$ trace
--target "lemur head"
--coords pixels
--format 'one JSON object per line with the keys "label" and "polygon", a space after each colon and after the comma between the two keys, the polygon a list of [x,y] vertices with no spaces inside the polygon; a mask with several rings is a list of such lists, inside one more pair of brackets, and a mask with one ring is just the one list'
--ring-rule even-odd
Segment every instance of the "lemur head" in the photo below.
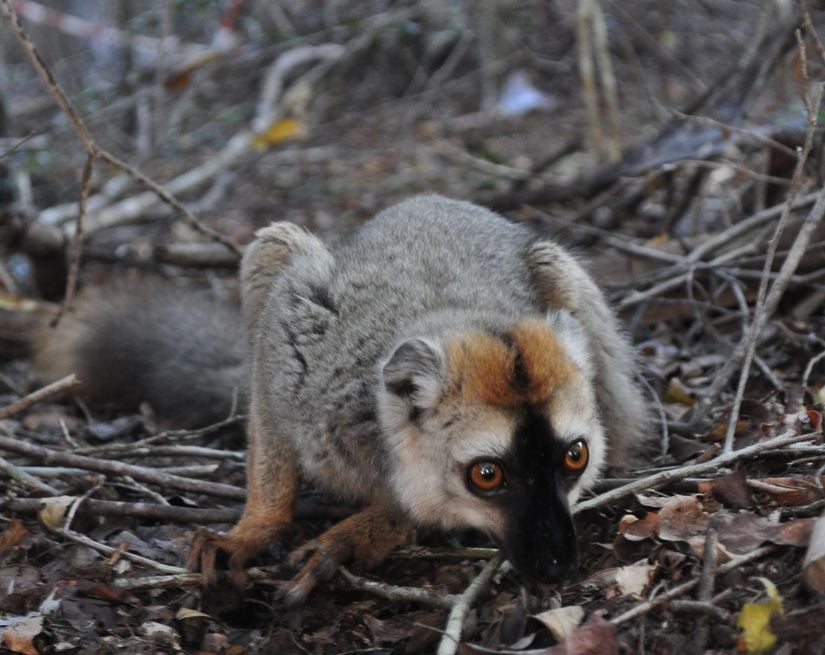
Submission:
{"label": "lemur head", "polygon": [[477,330],[403,341],[382,365],[378,399],[382,431],[390,446],[392,478],[396,499],[418,524],[476,528],[489,534],[498,542],[517,569],[531,579],[554,581],[574,571],[578,553],[570,506],[598,477],[605,459],[606,443],[595,400],[592,381],[594,374],[588,352],[588,342],[578,322],[567,311],[553,311],[544,318],[522,320],[500,333]]}

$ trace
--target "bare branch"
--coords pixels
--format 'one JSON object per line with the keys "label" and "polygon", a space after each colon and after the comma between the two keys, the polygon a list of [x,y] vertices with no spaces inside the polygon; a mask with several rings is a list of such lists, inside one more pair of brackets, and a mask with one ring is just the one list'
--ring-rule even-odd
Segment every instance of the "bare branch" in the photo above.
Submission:
{"label": "bare branch", "polygon": [[7,418],[26,409],[43,400],[57,394],[68,391],[78,386],[81,383],[73,373],[34,392],[4,408],[0,409],[0,420]]}

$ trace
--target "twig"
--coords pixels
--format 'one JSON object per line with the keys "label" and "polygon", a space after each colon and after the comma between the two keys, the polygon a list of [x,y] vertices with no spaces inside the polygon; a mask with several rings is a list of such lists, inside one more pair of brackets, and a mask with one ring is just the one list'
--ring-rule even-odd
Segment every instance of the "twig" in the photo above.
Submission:
{"label": "twig", "polygon": [[280,117],[279,104],[284,88],[287,75],[295,68],[309,62],[317,60],[327,61],[340,59],[344,55],[346,47],[336,44],[322,44],[317,45],[298,47],[281,54],[270,67],[266,73],[262,90],[256,111],[256,115],[252,123],[252,130],[256,133],[266,132]]}
{"label": "twig", "polygon": [[460,597],[456,595],[446,594],[417,587],[407,587],[395,586],[354,575],[341,565],[338,570],[352,588],[367,592],[395,602],[415,602],[450,609],[456,605]]}
{"label": "twig", "polygon": [[461,633],[465,619],[472,605],[487,585],[495,572],[504,560],[502,554],[490,559],[479,574],[461,595],[450,612],[444,634],[438,648],[437,655],[454,655],[460,643]]}
{"label": "twig", "polygon": [[154,589],[178,589],[188,587],[201,586],[203,583],[202,573],[183,572],[175,574],[156,576],[148,576],[137,578],[116,578],[110,582],[113,586],[126,591],[142,591]]}
{"label": "twig", "polygon": [[98,145],[49,70],[30,38],[23,28],[16,13],[11,6],[10,0],[0,0],[0,8],[33,66],[58,106],[69,119],[88,156],[93,159],[99,159],[106,162],[129,175],[133,179],[152,191],[161,200],[171,206],[198,232],[221,243],[240,256],[242,251],[233,241],[224,235],[206,226],[171,194],[147,176]]}
{"label": "twig", "polygon": [[816,438],[814,434],[797,435],[795,431],[789,430],[783,434],[763,442],[721,455],[707,462],[698,463],[658,472],[631,482],[618,488],[608,491],[593,498],[579,502],[572,509],[576,513],[600,507],[631,494],[643,491],[653,487],[705,473],[774,448],[780,448],[791,444]]}
{"label": "twig", "polygon": [[[181,523],[214,524],[228,524],[237,521],[241,514],[241,507],[225,508],[196,508],[141,502],[131,502],[88,499],[78,509],[78,513],[102,516],[129,517],[160,521],[173,521]],[[294,514],[296,520],[341,519],[352,514],[352,508],[346,505],[322,503],[311,496],[302,496],[297,499]],[[0,508],[10,512],[37,513],[43,508],[44,500],[37,498],[9,498],[0,500]],[[52,490],[51,496],[61,495],[56,491]]]}
{"label": "twig", "polygon": [[56,496],[60,494],[57,490],[28,473],[22,470],[5,459],[0,456],[0,472],[15,480],[24,487],[35,493],[47,496]]}
{"label": "twig", "polygon": [[130,476],[138,480],[174,489],[235,500],[245,500],[246,494],[244,489],[226,484],[199,480],[163,473],[158,470],[115,461],[101,459],[59,451],[11,438],[0,436],[0,449],[36,458],[48,463],[70,466],[113,475]]}
{"label": "twig", "polygon": [[[105,545],[79,533],[61,528],[56,528],[51,531],[76,543],[89,547],[103,554],[108,555],[118,553],[118,549]],[[176,574],[186,573],[186,569],[161,563],[142,556],[131,553],[127,551],[123,551],[118,554],[124,558],[139,564],[165,573]]]}
{"label": "twig", "polygon": [[806,366],[803,376],[802,381],[802,387],[807,388],[810,376],[812,372],[815,365],[825,357],[825,351],[818,354],[810,359]]}
{"label": "twig", "polygon": [[[125,444],[108,444],[104,446],[77,449],[77,454],[93,455],[98,454],[112,455],[114,453],[125,454],[159,442],[168,441],[178,442],[213,433],[225,427],[236,424],[246,418],[242,415],[236,414],[226,419],[202,428],[191,430],[173,430],[165,431],[137,441]],[[178,448],[199,448],[198,456],[211,457],[219,457],[218,452],[241,460],[245,459],[243,454],[232,451],[225,451],[200,447],[176,446]],[[215,454],[209,456],[210,452]]]}
{"label": "twig", "polygon": [[398,549],[392,553],[391,558],[404,559],[489,559],[498,555],[500,551],[496,548],[473,547],[455,548],[451,547],[437,548],[428,548],[420,546],[407,546]]}
{"label": "twig", "polygon": [[89,488],[86,492],[74,500],[66,514],[63,525],[63,530],[67,532],[71,532],[71,525],[78,510],[81,505],[92,496],[95,492],[101,488],[106,478],[100,477],[93,486]]}
{"label": "twig", "polygon": [[605,161],[605,154],[604,137],[599,113],[598,92],[595,73],[595,65],[591,37],[594,27],[595,15],[598,10],[597,0],[578,0],[576,16],[576,36],[579,59],[579,76],[581,81],[588,122],[590,144],[594,153],[599,161]]}
{"label": "twig", "polygon": [[[677,597],[686,594],[699,584],[700,578],[695,578],[680,585],[649,601],[646,601],[610,620],[611,624],[618,625],[643,615]],[[769,545],[755,550],[747,554],[732,560],[719,567],[718,574],[723,575],[740,567],[769,555],[777,550],[777,546]]]}
{"label": "twig", "polygon": [[820,39],[818,34],[814,26],[807,4],[804,0],[797,0],[797,4],[799,12],[802,17],[806,32],[811,37],[818,55],[822,63],[825,64],[825,47]]}
{"label": "twig", "polygon": [[[239,518],[241,513],[240,507],[233,509],[205,509],[176,506],[169,506],[140,502],[128,502],[88,499],[78,509],[78,513],[100,516],[122,516],[160,521],[173,521],[183,523],[211,524],[218,523],[231,523]],[[6,500],[0,500],[0,507],[9,512],[35,513],[43,509],[44,501],[40,499],[26,498],[13,498]],[[51,495],[56,496],[60,493],[55,491]]]}
{"label": "twig", "polygon": [[[176,588],[186,587],[203,586],[204,581],[201,573],[185,572],[181,568],[180,572],[159,576],[149,576],[138,578],[119,578],[112,580],[112,585],[120,589],[134,591],[152,589]],[[247,577],[258,584],[277,587],[282,585],[283,581],[275,578],[269,567],[253,567],[245,571]]]}
{"label": "twig", "polygon": [[174,446],[156,446],[128,448],[129,444],[122,444],[123,447],[116,450],[112,450],[105,447],[97,448],[80,449],[76,452],[83,454],[96,454],[108,459],[126,456],[133,457],[159,457],[163,456],[176,457],[196,457],[214,459],[228,459],[242,463],[246,458],[244,452],[222,450],[214,448],[184,445]]}
{"label": "twig", "polygon": [[88,198],[91,190],[91,177],[94,159],[90,153],[86,159],[81,177],[81,189],[78,201],[78,212],[75,224],[75,232],[71,249],[71,260],[68,273],[64,298],[59,310],[51,323],[51,327],[56,327],[67,309],[71,306],[75,294],[82,255],[83,241],[83,228]]}
{"label": "twig", "polygon": [[618,91],[610,56],[605,15],[600,3],[596,0],[593,4],[592,21],[592,30],[595,56],[599,67],[599,76],[602,88],[607,117],[608,135],[607,147],[609,161],[616,161],[620,159],[621,155],[619,143],[619,124]]}
{"label": "twig", "polygon": [[[780,277],[770,287],[770,297],[776,300],[769,305],[767,294],[770,273],[780,238],[790,215],[790,208],[799,190],[802,174],[813,144],[817,121],[817,115],[822,101],[822,91],[821,86],[813,103],[809,99],[806,92],[803,92],[807,113],[807,125],[805,141],[795,166],[787,202],[773,235],[769,242],[763,270],[764,275],[758,289],[756,306],[752,323],[744,339],[744,355],[735,397],[731,407],[730,415],[724,442],[724,452],[732,452],[736,425],[758,340],[768,320],[772,315],[788,283],[788,279],[794,272],[808,244],[810,237],[804,238],[805,231],[801,229],[794,243],[793,251],[799,239],[804,239],[804,246],[799,252],[797,260],[793,262],[789,253],[779,273],[787,272],[787,277]],[[804,44],[797,29],[797,37],[800,47],[800,55],[805,62]],[[738,361],[742,356],[732,358]],[[805,225],[811,220],[809,215]],[[808,79],[806,70],[803,76]],[[817,224],[822,216],[816,220]],[[741,349],[737,348],[735,354]]]}
{"label": "twig", "polygon": [[[800,261],[815,230],[825,214],[825,187],[816,193],[816,202],[801,226],[789,252],[768,294],[764,304],[764,312],[765,320],[774,314],[780,299]],[[727,360],[725,365],[716,375],[710,388],[704,396],[694,407],[692,415],[695,421],[704,415],[710,408],[732,375],[739,367],[746,350],[749,341],[742,339]]]}
{"label": "twig", "polygon": [[[703,555],[702,568],[697,595],[697,602],[708,604],[713,595],[715,585],[718,562],[718,536],[715,528],[709,527],[706,534]],[[708,637],[708,626],[707,617],[703,616],[699,620],[695,632],[695,641],[700,651],[704,650]]]}
{"label": "twig", "polygon": [[73,373],[40,389],[9,405],[4,408],[0,409],[0,420],[5,419],[49,397],[73,389],[81,383]]}

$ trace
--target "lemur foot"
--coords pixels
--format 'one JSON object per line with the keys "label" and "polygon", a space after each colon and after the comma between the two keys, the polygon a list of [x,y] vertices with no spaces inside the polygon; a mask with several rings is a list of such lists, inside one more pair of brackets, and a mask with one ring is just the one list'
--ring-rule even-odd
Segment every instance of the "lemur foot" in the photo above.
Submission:
{"label": "lemur foot", "polygon": [[370,507],[335,525],[319,536],[293,551],[289,559],[293,566],[303,565],[300,572],[292,579],[281,586],[285,604],[292,606],[302,603],[318,582],[330,579],[341,564],[350,563],[359,571],[373,568],[385,560],[396,547],[407,542],[411,533],[411,528],[405,520],[383,508]]}
{"label": "lemur foot", "polygon": [[240,522],[229,533],[221,534],[202,528],[196,532],[187,560],[187,569],[201,572],[205,585],[213,584],[217,578],[216,561],[219,550],[227,554],[230,577],[235,585],[241,587],[246,586],[247,578],[245,571],[245,563],[264,550],[287,528],[288,524],[270,524],[262,526],[245,526]]}

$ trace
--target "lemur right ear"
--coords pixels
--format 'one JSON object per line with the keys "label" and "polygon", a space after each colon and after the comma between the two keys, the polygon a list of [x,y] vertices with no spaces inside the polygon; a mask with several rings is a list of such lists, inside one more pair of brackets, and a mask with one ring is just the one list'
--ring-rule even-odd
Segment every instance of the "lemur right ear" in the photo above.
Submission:
{"label": "lemur right ear", "polygon": [[383,383],[386,391],[408,404],[412,418],[422,410],[432,406],[436,403],[441,391],[443,378],[443,352],[437,344],[427,340],[417,338],[402,342],[394,351],[382,368]]}

